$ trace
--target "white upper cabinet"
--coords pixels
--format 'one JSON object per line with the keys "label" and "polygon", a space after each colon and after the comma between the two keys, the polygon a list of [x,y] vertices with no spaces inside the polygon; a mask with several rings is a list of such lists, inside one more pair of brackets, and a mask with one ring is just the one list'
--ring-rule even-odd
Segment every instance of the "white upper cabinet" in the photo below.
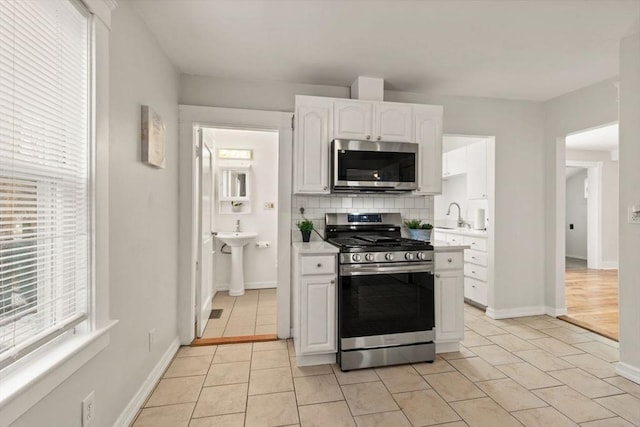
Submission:
{"label": "white upper cabinet", "polygon": [[374,106],[374,132],[375,140],[394,142],[414,142],[412,120],[412,109],[411,105],[390,103],[376,103]]}
{"label": "white upper cabinet", "polygon": [[334,139],[351,139],[396,142],[414,142],[412,120],[412,105],[393,103],[357,101],[358,100],[337,100],[334,105]]}
{"label": "white upper cabinet", "polygon": [[416,194],[440,194],[442,191],[442,130],[443,110],[442,106],[414,105],[413,109],[413,113],[416,141],[419,145],[418,189],[416,190]]}
{"label": "white upper cabinet", "polygon": [[361,140],[372,139],[373,104],[369,102],[351,101],[347,100],[343,101],[335,101],[334,108],[334,118],[335,122],[333,139],[354,139]]}
{"label": "white upper cabinet", "polygon": [[467,146],[467,199],[486,199],[488,196],[487,171],[487,141],[482,141]]}
{"label": "white upper cabinet", "polygon": [[447,177],[456,175],[466,173],[467,169],[467,151],[466,147],[462,147],[454,150],[449,151],[443,154],[443,171],[442,176]]}
{"label": "white upper cabinet", "polygon": [[296,96],[294,155],[294,193],[313,194],[329,194],[329,147],[333,128],[332,123],[333,99],[316,97]]}

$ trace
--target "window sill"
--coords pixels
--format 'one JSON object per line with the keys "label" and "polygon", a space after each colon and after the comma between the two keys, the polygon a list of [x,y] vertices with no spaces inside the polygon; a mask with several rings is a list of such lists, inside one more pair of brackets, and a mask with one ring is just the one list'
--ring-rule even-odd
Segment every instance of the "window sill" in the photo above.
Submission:
{"label": "window sill", "polygon": [[98,330],[65,340],[35,356],[22,361],[19,369],[7,368],[8,372],[0,375],[0,381],[2,385],[0,389],[0,418],[10,424],[20,417],[54,389],[109,345],[110,336],[109,332],[118,321],[111,321],[108,325]]}

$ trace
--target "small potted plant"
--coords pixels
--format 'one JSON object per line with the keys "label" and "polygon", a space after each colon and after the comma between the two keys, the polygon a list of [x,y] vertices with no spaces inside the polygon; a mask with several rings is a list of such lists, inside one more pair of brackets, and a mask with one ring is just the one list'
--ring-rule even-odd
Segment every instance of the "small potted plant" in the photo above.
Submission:
{"label": "small potted plant", "polygon": [[422,221],[418,219],[412,219],[404,222],[404,223],[408,230],[409,236],[412,239],[426,241],[430,241],[431,231],[433,229],[433,225],[426,223],[422,223]]}
{"label": "small potted plant", "polygon": [[312,221],[305,219],[303,220],[298,222],[297,225],[298,229],[301,231],[302,237],[302,241],[305,242],[309,242],[311,233],[314,227]]}

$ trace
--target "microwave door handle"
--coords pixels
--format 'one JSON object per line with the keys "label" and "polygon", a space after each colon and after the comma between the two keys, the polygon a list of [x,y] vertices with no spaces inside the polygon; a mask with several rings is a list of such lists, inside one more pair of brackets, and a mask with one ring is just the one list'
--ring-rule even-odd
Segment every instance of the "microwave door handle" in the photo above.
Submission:
{"label": "microwave door handle", "polygon": [[424,272],[433,274],[433,263],[427,263],[429,264],[402,266],[390,266],[368,265],[343,265],[340,269],[340,275],[345,276],[370,275],[373,274],[396,273],[405,273]]}

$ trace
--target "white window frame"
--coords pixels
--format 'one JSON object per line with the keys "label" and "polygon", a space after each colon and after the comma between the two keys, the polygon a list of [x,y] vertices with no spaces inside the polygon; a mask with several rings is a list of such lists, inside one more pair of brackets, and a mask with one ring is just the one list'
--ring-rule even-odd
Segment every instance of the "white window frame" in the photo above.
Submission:
{"label": "white window frame", "polygon": [[73,335],[65,335],[48,345],[19,360],[3,371],[0,377],[0,419],[11,424],[72,375],[109,345],[111,330],[118,322],[109,318],[108,298],[109,294],[109,215],[108,196],[109,162],[108,148],[109,144],[109,36],[111,21],[111,12],[117,5],[116,0],[75,0],[84,3],[90,14],[89,21],[91,85],[90,104],[90,138],[92,157],[90,198],[94,201],[91,216],[91,245],[93,254],[90,268],[92,272],[89,326],[82,331]]}

